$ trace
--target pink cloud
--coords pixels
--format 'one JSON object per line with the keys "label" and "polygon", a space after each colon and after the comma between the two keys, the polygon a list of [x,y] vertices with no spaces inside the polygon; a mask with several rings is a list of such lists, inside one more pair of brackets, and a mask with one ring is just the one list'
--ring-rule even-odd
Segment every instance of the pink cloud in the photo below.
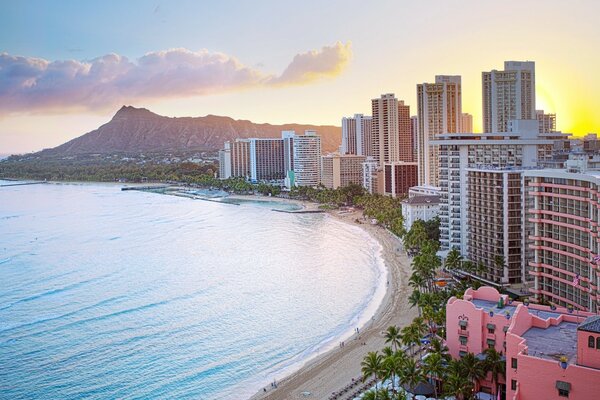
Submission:
{"label": "pink cloud", "polygon": [[185,49],[173,49],[148,53],[134,61],[116,54],[110,54],[87,61],[66,60],[62,61],[48,61],[44,59],[10,55],[6,53],[0,53],[0,113],[15,112],[83,110],[101,109],[141,99],[153,99],[205,95],[249,88],[307,84],[316,80],[335,77],[343,71],[351,56],[350,44],[337,43],[319,50],[296,55],[293,60],[280,76],[271,75],[243,64],[232,56],[202,50],[195,52]]}

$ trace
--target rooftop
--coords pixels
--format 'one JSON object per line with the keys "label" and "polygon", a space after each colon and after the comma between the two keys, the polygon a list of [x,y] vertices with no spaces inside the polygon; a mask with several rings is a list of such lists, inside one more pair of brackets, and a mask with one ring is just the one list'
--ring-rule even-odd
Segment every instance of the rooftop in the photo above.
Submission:
{"label": "rooftop", "polygon": [[578,329],[584,331],[596,333],[600,333],[600,315],[594,315],[596,316],[591,316],[589,317],[583,322],[579,325]]}
{"label": "rooftop", "polygon": [[566,356],[569,362],[576,362],[577,346],[577,331],[578,323],[563,322],[558,325],[552,325],[545,329],[533,327],[526,331],[522,336],[527,341],[528,351],[528,355],[548,359],[559,361],[561,356]]}
{"label": "rooftop", "polygon": [[[498,308],[498,303],[486,300],[478,299],[473,299],[471,302],[478,308],[483,309],[488,312],[493,311],[496,315],[497,313],[505,315],[508,312],[511,317],[516,310],[516,305],[506,305],[502,308]],[[561,313],[555,312],[528,308],[529,313],[538,317],[545,320],[558,317]]]}
{"label": "rooftop", "polygon": [[413,205],[437,204],[441,203],[440,202],[440,196],[430,195],[424,195],[422,196],[416,196],[403,200],[403,203]]}

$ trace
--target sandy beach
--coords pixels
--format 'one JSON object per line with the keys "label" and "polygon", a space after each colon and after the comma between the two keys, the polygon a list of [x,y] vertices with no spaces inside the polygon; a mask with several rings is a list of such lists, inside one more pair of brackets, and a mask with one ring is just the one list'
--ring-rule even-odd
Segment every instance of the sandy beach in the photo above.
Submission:
{"label": "sandy beach", "polygon": [[[332,393],[341,389],[361,374],[360,364],[367,352],[381,350],[385,345],[383,334],[389,325],[407,326],[417,314],[416,309],[411,309],[407,301],[411,291],[408,282],[411,270],[410,261],[402,248],[401,241],[382,227],[372,225],[364,221],[361,225],[354,221],[358,218],[362,222],[362,211],[340,213],[335,210],[327,212],[331,217],[362,228],[380,243],[383,249],[382,255],[389,274],[389,282],[385,296],[372,320],[360,329],[360,335],[346,341],[343,348],[337,347],[307,362],[300,370],[277,382],[277,388],[266,385],[267,393],[262,389],[251,398],[252,400],[265,399],[271,400],[304,399],[327,399]],[[319,208],[317,204],[293,200],[282,200],[296,202],[303,205],[305,209],[312,210]],[[254,196],[240,196],[240,198],[263,200]]]}

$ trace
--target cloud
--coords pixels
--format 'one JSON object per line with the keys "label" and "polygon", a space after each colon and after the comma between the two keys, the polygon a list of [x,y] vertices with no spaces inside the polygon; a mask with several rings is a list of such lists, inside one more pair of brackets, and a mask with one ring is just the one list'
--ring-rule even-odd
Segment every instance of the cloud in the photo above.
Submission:
{"label": "cloud", "polygon": [[351,47],[350,43],[344,44],[337,42],[334,46],[324,46],[320,51],[310,51],[306,53],[296,55],[293,60],[280,77],[273,80],[274,83],[282,84],[299,83],[308,83],[318,79],[338,76],[348,63],[351,57]]}
{"label": "cloud", "polygon": [[109,54],[87,61],[66,60],[62,61],[50,61],[39,58],[15,56],[0,52],[0,113],[19,112],[85,110],[105,109],[125,103],[142,100],[205,95],[261,87],[272,87],[307,84],[317,80],[335,77],[343,71],[351,56],[350,44],[338,43],[318,50],[296,55],[292,61],[280,76],[268,74],[254,67],[246,66],[232,56],[205,50],[195,52],[185,49],[173,49],[148,53],[134,61],[116,54]]}

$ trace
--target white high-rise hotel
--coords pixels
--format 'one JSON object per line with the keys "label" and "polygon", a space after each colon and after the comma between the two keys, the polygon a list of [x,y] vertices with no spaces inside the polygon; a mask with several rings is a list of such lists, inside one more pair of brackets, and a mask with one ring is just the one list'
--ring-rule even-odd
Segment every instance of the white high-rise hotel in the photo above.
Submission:
{"label": "white high-rise hotel", "polygon": [[512,120],[519,120],[523,119],[530,120],[536,119],[535,100],[535,63],[530,61],[523,62],[515,61],[505,61],[503,71],[494,70],[482,73],[483,124],[483,131],[488,133],[507,132],[508,122]]}
{"label": "white high-rise hotel", "polygon": [[435,76],[435,83],[425,83],[417,85],[418,136],[417,145],[419,172],[419,184],[438,186],[439,172],[438,148],[430,143],[439,134],[456,133],[461,132],[462,104],[461,95],[461,76]]}

